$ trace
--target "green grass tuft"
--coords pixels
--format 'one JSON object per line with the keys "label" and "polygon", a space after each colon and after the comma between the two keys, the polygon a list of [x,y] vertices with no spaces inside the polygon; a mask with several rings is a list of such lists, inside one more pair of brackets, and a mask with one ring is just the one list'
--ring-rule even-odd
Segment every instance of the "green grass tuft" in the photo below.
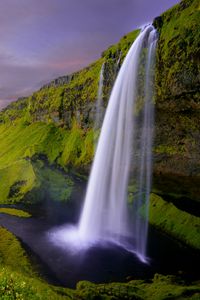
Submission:
{"label": "green grass tuft", "polygon": [[164,199],[157,195],[151,194],[150,200],[149,215],[149,222],[164,232],[172,236],[176,239],[181,241],[186,244],[192,247],[200,250],[200,218],[192,215],[177,208],[171,203],[164,201]]}
{"label": "green grass tuft", "polygon": [[20,160],[15,162],[11,165],[4,168],[0,169],[0,179],[1,183],[0,188],[0,203],[8,203],[10,204],[20,202],[26,193],[28,193],[35,185],[36,178],[35,175],[34,171],[30,162],[25,160]]}
{"label": "green grass tuft", "polygon": [[17,216],[20,217],[27,218],[31,217],[31,214],[25,211],[13,208],[2,208],[1,206],[0,210],[0,214],[1,213]]}

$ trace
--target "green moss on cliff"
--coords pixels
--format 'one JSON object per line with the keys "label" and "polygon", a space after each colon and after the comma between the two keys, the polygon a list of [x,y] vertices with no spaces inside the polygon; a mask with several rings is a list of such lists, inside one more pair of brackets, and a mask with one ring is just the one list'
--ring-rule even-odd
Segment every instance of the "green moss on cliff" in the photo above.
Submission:
{"label": "green moss on cliff", "polygon": [[151,193],[149,212],[149,222],[153,225],[157,227],[164,232],[172,236],[176,239],[181,241],[186,244],[192,247],[200,250],[200,218],[192,215],[177,208],[171,203],[164,201],[161,197]]}
{"label": "green moss on cliff", "polygon": [[68,82],[61,85],[57,84],[47,85],[37,92],[34,93],[28,100],[29,104],[28,108],[31,116],[30,122],[37,121],[49,122],[53,122],[66,127],[71,128],[74,118],[76,118],[78,123],[82,126],[86,127],[89,126],[92,120],[88,119],[87,107],[91,103],[95,101],[97,93],[99,76],[100,71],[103,61],[104,60],[100,59],[88,67],[79,72],[72,74]]}
{"label": "green moss on cliff", "polygon": [[[53,200],[61,199],[68,200],[73,187],[64,183],[66,178],[60,170],[55,171],[56,166],[65,170],[72,168],[87,168],[93,157],[93,140],[96,133],[92,130],[94,121],[94,103],[96,99],[100,69],[105,62],[103,98],[105,106],[118,69],[121,64],[128,50],[138,34],[138,30],[123,37],[117,45],[112,46],[104,52],[99,60],[79,72],[58,78],[42,88],[29,97],[18,101],[11,104],[0,113],[0,178],[2,183],[0,187],[0,203],[11,203],[18,202],[25,198],[30,199],[41,199],[40,195],[45,186],[47,186]],[[200,172],[200,160],[199,149],[200,145],[199,112],[199,15],[199,4],[197,0],[185,0],[154,21],[160,35],[157,50],[156,79],[156,123],[155,146],[155,160],[154,170],[163,173],[178,173],[198,176]],[[36,164],[39,160],[45,162],[45,166]]]}
{"label": "green moss on cliff", "polygon": [[164,276],[159,274],[155,274],[153,280],[144,281],[142,280],[134,280],[127,283],[120,283],[100,284],[96,285],[86,281],[79,282],[77,286],[76,295],[82,299],[86,299],[119,300],[123,299],[142,300],[153,300],[176,299],[188,299],[188,297],[195,300],[199,299],[200,294],[200,290],[199,283],[190,284],[186,286],[183,281],[173,276]]}
{"label": "green moss on cliff", "polygon": [[116,74],[118,66],[123,60],[128,50],[140,31],[136,30],[128,34],[121,39],[119,43],[111,47],[103,53],[101,58],[87,67],[78,72],[53,80],[51,83],[46,85],[29,97],[27,98],[20,99],[16,102],[12,103],[0,113],[0,123],[8,123],[15,124],[19,122],[19,119],[25,125],[27,125],[37,121],[48,123],[52,122],[70,129],[72,128],[74,118],[81,128],[93,127],[94,117],[94,110],[93,104],[97,97],[99,77],[102,64],[105,63],[104,74],[104,84],[103,97],[105,102],[107,102]]}
{"label": "green moss on cliff", "polygon": [[200,96],[199,92],[200,88],[200,46],[199,42],[200,38],[200,32],[199,21],[200,19],[199,0],[183,0],[172,8],[159,17],[155,19],[154,23],[159,33],[156,57],[156,122],[155,139],[156,157],[154,167],[155,171],[166,173],[175,173],[185,175],[192,175],[199,176],[200,172],[200,155],[199,151],[200,131],[199,123],[200,115]]}
{"label": "green moss on cliff", "polygon": [[1,207],[0,209],[0,213],[12,215],[20,217],[27,218],[31,217],[31,213],[30,215],[28,212],[21,210],[13,208],[7,208]]}
{"label": "green moss on cliff", "polygon": [[0,263],[1,267],[6,266],[13,270],[13,271],[20,272],[24,274],[33,276],[34,274],[33,270],[24,250],[22,249],[18,240],[10,232],[5,229],[1,227],[0,228]]}
{"label": "green moss on cliff", "polygon": [[0,169],[0,178],[1,182],[0,189],[0,203],[15,203],[21,201],[21,200],[28,191],[32,190],[32,189],[35,185],[35,183],[36,177],[31,164],[27,161],[23,160],[19,160],[10,166]]}
{"label": "green moss on cliff", "polygon": [[[37,122],[32,124],[28,126],[24,126],[20,124],[16,125],[8,125],[8,124],[0,126],[0,133],[1,137],[0,144],[0,166],[5,166],[9,165],[15,161],[24,158],[30,158],[36,154],[40,152],[42,148],[43,152],[51,158],[52,148],[48,147],[48,142],[50,138],[52,146],[56,148],[57,153],[59,153],[59,147],[57,150],[56,138],[55,134],[51,134],[51,126],[41,122]],[[53,141],[55,141],[55,146],[53,146]]]}
{"label": "green moss on cliff", "polygon": [[121,63],[122,62],[126,55],[129,49],[133,42],[139,34],[140,30],[138,29],[122,37],[118,44],[110,46],[107,50],[102,53],[102,56],[107,59],[111,59],[113,60],[121,58],[120,59]]}
{"label": "green moss on cliff", "polygon": [[192,96],[197,93],[200,82],[199,74],[200,70],[199,60],[200,54],[200,47],[199,43],[200,37],[199,19],[200,19],[199,0],[183,0],[183,1],[164,13],[160,18],[160,22],[155,24],[158,28],[160,35],[157,54],[157,93],[160,98],[159,101],[186,93],[187,94],[192,93]]}
{"label": "green moss on cliff", "polygon": [[[92,130],[95,117],[94,103],[97,97],[99,77],[102,64],[105,63],[104,74],[104,83],[103,98],[106,103],[116,75],[117,69],[117,63],[120,64],[123,60],[127,52],[139,31],[134,31],[120,40],[119,44],[113,46],[103,53],[101,58],[86,68],[80,71],[70,75],[61,77],[51,82],[29,97],[21,99],[11,104],[0,113],[0,177],[3,183],[0,187],[0,203],[15,203],[24,199],[34,201],[44,199],[48,189],[50,198],[54,200],[60,199],[64,201],[70,198],[72,190],[72,186],[65,183],[66,177],[63,173],[55,170],[55,166],[59,166],[66,170],[69,168],[88,168],[92,160],[94,152],[94,136],[97,134]],[[39,160],[43,160],[48,164],[53,165],[53,168],[45,167],[41,164],[33,164]]]}
{"label": "green moss on cliff", "polygon": [[66,135],[64,140],[63,141],[63,146],[64,148],[60,158],[58,161],[62,166],[70,165],[79,166],[83,166],[88,164],[91,162],[93,155],[94,142],[93,137],[93,132],[92,128],[91,130],[83,131],[75,122],[70,132]]}
{"label": "green moss on cliff", "polygon": [[42,154],[47,157],[49,164],[57,162],[63,167],[69,164],[74,165],[84,165],[90,163],[93,156],[93,130],[83,130],[75,121],[71,130],[66,130],[62,128],[58,127],[53,124],[48,124],[40,122],[36,122],[28,126],[20,125],[22,124],[14,125],[0,125],[0,132],[1,137],[0,144],[0,168],[7,166],[22,158],[29,159]]}
{"label": "green moss on cliff", "polygon": [[33,168],[36,175],[38,184],[25,196],[25,200],[32,203],[37,202],[42,202],[47,199],[53,201],[60,201],[64,202],[69,201],[74,185],[72,180],[67,174],[62,171],[55,168],[52,168],[41,161],[37,160],[33,162]]}
{"label": "green moss on cliff", "polygon": [[[40,122],[36,122],[27,126],[21,124],[13,125],[4,124],[0,125],[0,132],[1,136],[0,143],[0,177],[1,181],[0,190],[0,203],[16,203],[20,201],[28,194],[26,198],[32,201],[40,201],[46,197],[48,191],[48,197],[53,200],[58,200],[65,201],[69,199],[72,191],[73,186],[66,174],[60,170],[56,170],[55,166],[59,166],[63,168],[71,166],[83,167],[91,162],[93,155],[93,130],[84,130],[80,128],[78,124],[74,122],[74,127],[70,130],[58,127],[53,124],[48,124]],[[43,160],[46,163],[36,163]],[[32,190],[34,195],[29,195]]]}

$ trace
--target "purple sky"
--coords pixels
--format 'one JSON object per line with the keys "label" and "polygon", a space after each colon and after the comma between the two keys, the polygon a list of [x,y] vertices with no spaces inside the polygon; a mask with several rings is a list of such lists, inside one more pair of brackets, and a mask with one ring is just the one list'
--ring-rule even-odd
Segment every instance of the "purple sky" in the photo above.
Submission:
{"label": "purple sky", "polygon": [[0,0],[0,35],[1,39],[0,48],[0,109],[9,102],[21,96],[26,96],[38,88],[45,83],[58,76],[70,73],[83,67],[99,57],[102,51],[112,44],[116,43],[123,35],[148,22],[168,8],[179,2],[179,0]]}

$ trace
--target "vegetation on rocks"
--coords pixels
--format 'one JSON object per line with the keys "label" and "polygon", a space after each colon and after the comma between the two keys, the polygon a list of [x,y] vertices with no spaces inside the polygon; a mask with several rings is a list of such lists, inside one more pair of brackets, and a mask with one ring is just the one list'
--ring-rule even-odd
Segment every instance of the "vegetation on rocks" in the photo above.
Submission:
{"label": "vegetation on rocks", "polygon": [[195,300],[199,299],[200,291],[199,282],[187,283],[180,279],[173,276],[166,276],[155,274],[154,279],[145,280],[135,280],[125,283],[94,284],[86,281],[79,282],[75,290],[54,286],[47,283],[42,279],[40,277],[37,271],[32,268],[31,264],[19,242],[13,235],[4,228],[0,228],[0,298],[5,300],[24,299],[36,300],[57,299],[75,299],[86,300],[90,299],[115,300],[125,299],[136,300],[147,300],[182,299],[188,299],[188,297]]}
{"label": "vegetation on rocks", "polygon": [[[106,106],[113,83],[119,68],[128,50],[140,31],[136,30],[123,37],[118,44],[112,46],[102,53],[102,57],[86,68],[76,73],[58,78],[46,85],[29,97],[20,99],[12,103],[0,112],[0,169],[7,167],[19,160],[29,159],[30,163],[35,156],[46,157],[48,163],[60,166],[64,169],[77,168],[87,171],[92,160],[94,151],[93,142],[94,137],[93,126],[95,115],[95,101],[97,97],[97,93],[100,70],[104,62],[103,102]],[[197,0],[185,0],[155,19],[154,23],[159,33],[159,39],[157,49],[156,78],[156,97],[155,160],[154,172],[171,173],[198,176],[200,171],[199,144],[200,139],[199,124],[199,30],[199,5]]]}
{"label": "vegetation on rocks", "polygon": [[149,213],[149,220],[150,224],[154,225],[162,231],[172,236],[176,239],[196,249],[200,250],[200,217],[195,216],[179,209],[172,203],[163,200],[163,198],[155,194],[151,194],[150,200]]}
{"label": "vegetation on rocks", "polygon": [[155,163],[154,168],[155,172],[174,173],[191,176],[200,176],[200,155],[199,151],[200,131],[199,125],[200,113],[200,92],[200,46],[199,42],[200,38],[200,30],[199,25],[200,13],[198,0],[184,0],[154,20],[154,24],[159,32],[159,39],[157,47],[156,70],[156,106]]}
{"label": "vegetation on rocks", "polygon": [[59,127],[63,127],[66,129],[71,129],[75,121],[81,129],[86,130],[93,127],[95,111],[94,105],[97,95],[100,71],[103,63],[105,64],[104,71],[104,78],[103,97],[106,104],[118,70],[131,45],[139,33],[139,30],[135,30],[122,38],[117,45],[112,46],[102,53],[102,57],[98,60],[80,71],[54,80],[50,83],[46,85],[29,97],[25,98],[21,98],[17,101],[11,104],[0,113],[0,123],[16,125],[20,123],[27,125],[40,121],[46,124],[53,123]]}
{"label": "vegetation on rocks", "polygon": [[4,228],[0,227],[0,299],[5,300],[12,300],[17,299],[22,300],[28,299],[32,300],[55,299],[71,299],[74,291],[70,290],[61,288],[57,288],[48,284],[43,280],[39,276],[36,270],[33,269],[31,263],[16,237]]}
{"label": "vegetation on rocks", "polygon": [[0,203],[4,204],[8,202],[11,204],[16,203],[22,200],[25,194],[33,188],[35,183],[35,175],[32,166],[28,161],[24,160],[20,160],[15,162],[11,165],[4,168],[0,169],[0,176],[2,184],[0,186]]}
{"label": "vegetation on rocks", "polygon": [[[103,102],[105,107],[118,71],[128,50],[140,31],[136,30],[123,37],[118,44],[112,46],[102,53],[101,58],[83,70],[54,80],[26,98],[21,98],[4,109],[0,113],[0,204],[17,204],[21,202],[29,204],[39,201],[43,201],[46,197],[53,201],[69,201],[74,187],[73,180],[69,175],[68,171],[76,169],[83,173],[87,173],[94,154],[94,141],[96,134],[93,128],[95,116],[95,104],[101,67],[104,62]],[[155,96],[156,110],[156,116],[154,154],[154,174],[162,179],[162,175],[174,176],[178,174],[187,177],[187,184],[182,181],[183,188],[178,182],[171,192],[178,198],[182,192],[187,194],[190,200],[199,198],[197,186],[199,182],[200,172],[200,129],[199,125],[200,115],[199,89],[200,85],[200,47],[199,43],[200,37],[199,21],[200,17],[200,8],[198,0],[184,0],[154,20],[154,24],[159,34],[159,39],[157,47],[156,76],[156,92]],[[4,228],[0,228],[0,299],[145,299],[200,299],[199,283],[185,283],[171,276],[155,275],[154,279],[147,281],[132,281],[128,283],[117,283],[98,285],[86,282],[80,282],[75,291],[51,286],[44,282],[32,268],[28,259],[18,240]],[[164,193],[169,193],[169,186],[165,187],[161,181],[157,180],[156,188],[163,197],[153,194],[151,195],[149,219],[151,224],[175,238],[196,249],[200,249],[200,218],[178,208],[172,203],[165,201]],[[30,217],[28,213],[13,209],[1,207],[0,212],[23,217]],[[129,186],[130,203],[135,190],[135,186]],[[196,187],[190,190],[189,184],[194,181]]]}
{"label": "vegetation on rocks", "polygon": [[5,203],[12,204],[27,199],[33,202],[42,200],[45,195],[45,191],[48,191],[48,195],[51,199],[65,201],[69,199],[72,191],[72,184],[69,177],[67,182],[66,177],[67,171],[73,168],[86,171],[92,160],[94,152],[94,139],[96,135],[93,129],[95,114],[95,107],[94,103],[97,97],[98,84],[100,71],[102,64],[105,63],[104,72],[104,81],[103,98],[106,105],[111,89],[119,67],[132,43],[140,31],[137,30],[123,37],[117,45],[112,46],[102,54],[102,57],[88,67],[80,71],[70,75],[61,77],[55,80],[43,87],[28,98],[21,98],[17,101],[12,103],[0,112],[0,179],[2,183],[0,186],[0,203]]}
{"label": "vegetation on rocks", "polygon": [[23,210],[21,210],[13,208],[0,207],[0,213],[2,213],[16,216],[20,217],[27,218],[31,217],[31,214]]}
{"label": "vegetation on rocks", "polygon": [[189,296],[191,300],[192,299],[197,300],[200,295],[200,288],[198,282],[185,286],[184,282],[178,278],[174,276],[164,276],[156,273],[152,280],[134,280],[127,283],[118,283],[102,284],[96,285],[86,281],[78,283],[77,288],[77,293],[80,299],[100,299],[105,300],[109,299],[118,300],[126,299],[139,300],[149,300],[180,299],[187,299]]}

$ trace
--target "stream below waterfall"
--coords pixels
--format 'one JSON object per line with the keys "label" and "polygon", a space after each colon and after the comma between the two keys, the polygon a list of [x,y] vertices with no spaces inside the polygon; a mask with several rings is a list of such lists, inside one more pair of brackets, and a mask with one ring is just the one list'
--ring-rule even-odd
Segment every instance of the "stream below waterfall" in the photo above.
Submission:
{"label": "stream below waterfall", "polygon": [[[50,283],[74,288],[79,280],[87,280],[98,283],[118,281],[127,281],[133,279],[147,279],[152,277],[155,273],[180,275],[186,279],[191,280],[198,279],[200,264],[200,254],[185,247],[151,227],[149,229],[147,252],[149,259],[149,264],[145,264],[138,260],[138,258],[123,248],[110,243],[104,244],[97,244],[80,252],[72,252],[51,242],[48,237],[48,232],[56,227],[56,225],[61,226],[67,223],[63,216],[63,204],[60,204],[60,208],[58,202],[56,212],[52,204],[52,212],[54,211],[54,219],[50,219],[46,217],[21,218],[4,214],[0,214],[0,225],[6,228],[19,238],[36,268],[39,270],[39,274]],[[48,205],[48,216],[50,212],[51,208]],[[70,218],[69,223],[72,223]]]}

